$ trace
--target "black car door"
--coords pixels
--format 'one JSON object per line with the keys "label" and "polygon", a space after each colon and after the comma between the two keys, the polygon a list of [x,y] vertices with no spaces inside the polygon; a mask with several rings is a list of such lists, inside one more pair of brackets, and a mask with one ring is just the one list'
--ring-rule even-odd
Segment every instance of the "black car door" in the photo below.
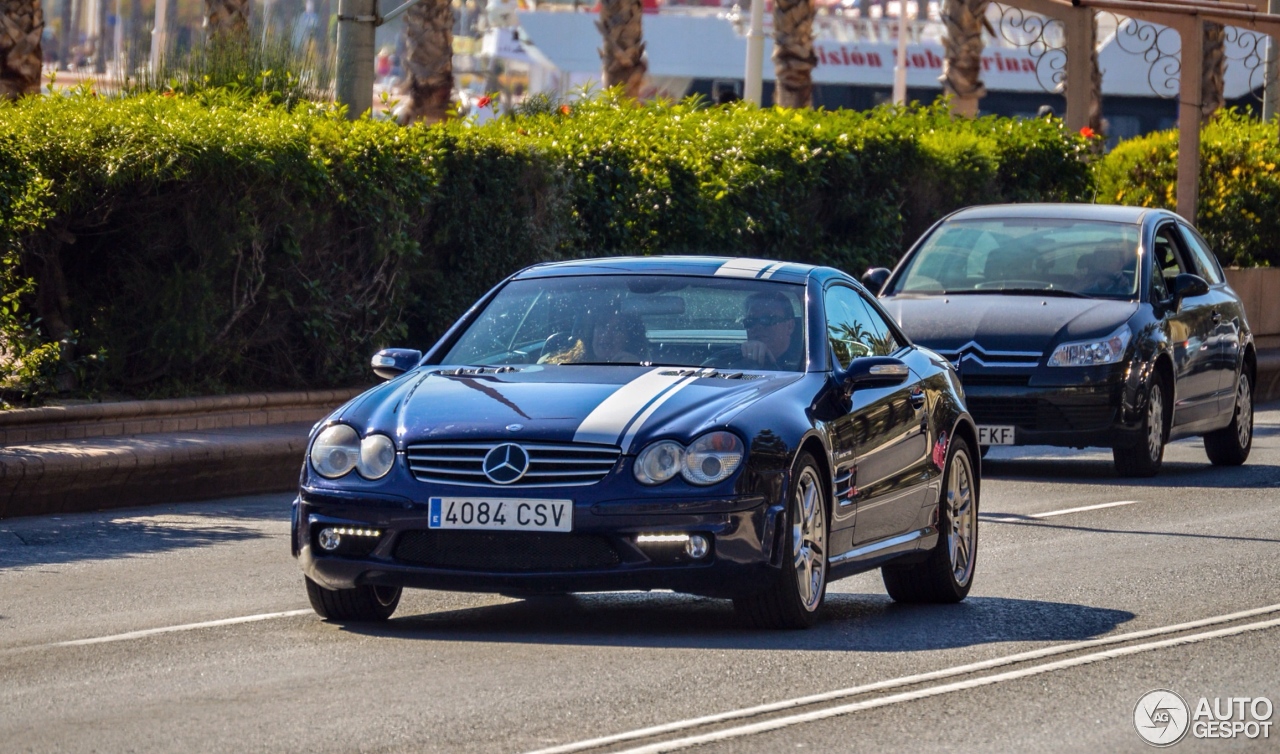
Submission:
{"label": "black car door", "polygon": [[[836,420],[833,435],[852,445],[854,463],[836,470],[836,477],[851,474],[849,493],[837,500],[833,530],[854,521],[853,544],[868,543],[910,531],[916,523],[926,490],[924,468],[928,457],[927,412],[924,390],[914,373],[905,383],[894,387],[856,390],[852,396],[849,412]],[[835,284],[825,290],[826,331],[834,359],[842,369],[857,357],[894,355],[902,346],[876,309],[867,304],[860,293],[851,287]]]}
{"label": "black car door", "polygon": [[1212,310],[1211,317],[1214,324],[1215,350],[1218,363],[1215,370],[1219,375],[1217,404],[1219,414],[1234,413],[1237,369],[1241,363],[1245,322],[1244,308],[1239,298],[1226,283],[1225,276],[1204,239],[1194,229],[1179,223],[1183,240],[1190,252],[1197,273],[1209,283]]}
{"label": "black car door", "polygon": [[1217,414],[1217,396],[1221,379],[1217,353],[1216,325],[1213,320],[1214,300],[1212,294],[1183,298],[1175,308],[1170,295],[1176,276],[1181,273],[1198,274],[1174,221],[1166,221],[1155,229],[1153,241],[1153,299],[1164,298],[1162,302],[1152,304],[1163,312],[1164,327],[1171,346],[1175,369],[1174,407],[1171,425],[1176,426],[1209,419]]}

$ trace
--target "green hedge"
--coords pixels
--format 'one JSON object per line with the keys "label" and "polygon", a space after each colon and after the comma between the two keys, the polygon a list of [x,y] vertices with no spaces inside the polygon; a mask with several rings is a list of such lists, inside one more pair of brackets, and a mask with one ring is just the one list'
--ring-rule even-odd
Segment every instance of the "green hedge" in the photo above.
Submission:
{"label": "green hedge", "polygon": [[[475,127],[466,123],[408,128],[366,119],[350,124],[335,110],[302,104],[292,111],[228,96],[143,95],[110,101],[85,95],[35,98],[0,106],[0,200],[26,202],[30,209],[0,218],[13,282],[31,280],[5,333],[9,353],[29,353],[40,344],[15,344],[15,327],[38,320],[44,343],[65,339],[62,369],[77,372],[83,389],[138,395],[344,385],[368,380],[367,358],[375,348],[395,343],[426,347],[483,291],[509,273],[536,261],[584,256],[678,252],[759,256],[830,264],[858,273],[869,265],[890,263],[929,224],[951,209],[977,202],[1078,199],[1091,191],[1084,141],[1046,120],[953,120],[940,107],[835,112],[703,107],[694,102],[636,106],[607,94],[590,102]],[[0,367],[0,381],[29,396],[47,385],[11,356]]]}
{"label": "green hedge", "polygon": [[[1275,170],[1280,163],[1280,128],[1276,122],[1264,123],[1237,111],[1222,112],[1201,131],[1200,203],[1197,224],[1225,266],[1280,266],[1280,174]],[[1122,142],[1095,166],[1099,202],[1175,209],[1178,138],[1176,129]]]}

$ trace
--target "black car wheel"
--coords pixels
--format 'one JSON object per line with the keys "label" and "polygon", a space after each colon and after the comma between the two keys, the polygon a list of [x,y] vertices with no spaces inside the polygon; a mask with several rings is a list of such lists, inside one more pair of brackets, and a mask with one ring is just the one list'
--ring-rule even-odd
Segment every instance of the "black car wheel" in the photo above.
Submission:
{"label": "black car wheel", "polygon": [[330,590],[319,585],[308,577],[304,577],[309,600],[316,613],[325,619],[342,622],[384,622],[395,612],[403,590],[399,587],[373,586],[368,585],[347,589]]}
{"label": "black car wheel", "polygon": [[953,441],[944,478],[946,482],[939,505],[939,541],[923,562],[903,565],[885,565],[881,570],[886,589],[893,601],[909,603],[952,603],[962,601],[970,591],[976,567],[978,536],[978,492],[971,453],[966,441],[957,438]]}
{"label": "black car wheel", "polygon": [[1234,466],[1244,464],[1250,453],[1253,436],[1253,397],[1249,375],[1243,370],[1238,379],[1233,419],[1228,426],[1204,436],[1204,447],[1212,464],[1222,466]]}
{"label": "black car wheel", "polygon": [[806,452],[798,457],[789,495],[787,515],[788,526],[784,552],[784,563],[778,578],[762,591],[735,599],[735,608],[748,624],[760,628],[790,629],[807,628],[815,623],[825,596],[827,572],[827,501],[826,488],[814,459]]}
{"label": "black car wheel", "polygon": [[1124,477],[1151,477],[1157,474],[1162,464],[1164,450],[1168,435],[1168,417],[1165,381],[1158,375],[1154,375],[1146,388],[1142,422],[1140,428],[1141,441],[1131,447],[1113,448],[1113,456],[1118,475]]}

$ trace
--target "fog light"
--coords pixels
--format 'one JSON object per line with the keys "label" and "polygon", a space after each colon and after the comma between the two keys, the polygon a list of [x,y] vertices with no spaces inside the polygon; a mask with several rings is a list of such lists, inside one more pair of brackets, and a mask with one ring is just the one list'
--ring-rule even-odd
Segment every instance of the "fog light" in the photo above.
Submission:
{"label": "fog light", "polygon": [[338,532],[331,528],[325,528],[318,534],[318,541],[321,547],[329,552],[335,550],[341,545],[341,537]]}
{"label": "fog light", "polygon": [[709,541],[705,536],[698,534],[694,534],[690,536],[685,544],[685,551],[691,558],[700,559],[706,556],[709,551]]}

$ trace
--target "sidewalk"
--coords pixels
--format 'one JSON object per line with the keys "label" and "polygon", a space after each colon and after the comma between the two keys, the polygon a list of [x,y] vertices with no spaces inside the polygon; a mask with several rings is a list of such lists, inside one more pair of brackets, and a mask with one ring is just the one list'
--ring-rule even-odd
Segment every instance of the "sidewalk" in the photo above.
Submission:
{"label": "sidewalk", "polygon": [[[20,516],[78,512],[168,502],[189,501],[295,489],[305,454],[308,432],[315,422],[362,391],[358,389],[291,393],[275,393],[0,411],[0,519]],[[1256,403],[1280,399],[1280,348],[1260,350]]]}
{"label": "sidewalk", "polygon": [[353,389],[95,404],[0,412],[0,518],[91,510],[289,490],[296,486],[311,426],[361,390]]}

